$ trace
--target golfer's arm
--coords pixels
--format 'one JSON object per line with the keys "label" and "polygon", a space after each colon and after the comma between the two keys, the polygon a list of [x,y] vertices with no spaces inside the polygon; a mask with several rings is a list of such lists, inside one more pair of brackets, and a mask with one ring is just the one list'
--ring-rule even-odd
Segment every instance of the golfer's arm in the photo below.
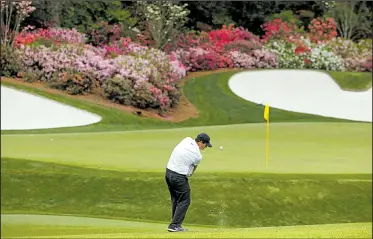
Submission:
{"label": "golfer's arm", "polygon": [[199,165],[194,165],[193,173],[194,173],[198,166]]}

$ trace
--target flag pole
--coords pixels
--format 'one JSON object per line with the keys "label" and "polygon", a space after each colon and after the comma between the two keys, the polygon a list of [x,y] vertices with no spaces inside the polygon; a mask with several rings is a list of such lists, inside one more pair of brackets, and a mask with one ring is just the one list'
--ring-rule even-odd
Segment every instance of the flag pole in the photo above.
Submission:
{"label": "flag pole", "polygon": [[268,118],[266,125],[267,126],[266,129],[267,127],[266,134],[266,168],[268,167],[268,163],[269,147],[269,120]]}
{"label": "flag pole", "polygon": [[266,155],[265,153],[266,157],[266,168],[268,167],[268,163],[269,147],[269,104],[266,104],[264,111],[264,118],[266,121]]}

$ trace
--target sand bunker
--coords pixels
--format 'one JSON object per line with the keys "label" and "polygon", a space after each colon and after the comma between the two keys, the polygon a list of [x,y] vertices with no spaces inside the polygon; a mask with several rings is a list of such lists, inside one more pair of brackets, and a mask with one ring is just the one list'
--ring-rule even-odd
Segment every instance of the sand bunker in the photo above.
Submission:
{"label": "sand bunker", "polygon": [[17,90],[9,87],[1,86],[1,130],[16,130],[39,129],[68,127],[88,125],[99,122],[102,118],[100,116],[54,101],[35,95]]}
{"label": "sand bunker", "polygon": [[323,116],[358,121],[372,122],[372,89],[361,92],[355,92],[342,90],[336,82],[327,74],[322,72],[307,70],[268,70],[264,71],[249,71],[238,73],[232,76],[229,81],[229,86],[234,93],[244,99],[256,103],[268,104],[276,108],[295,112],[306,113]]}

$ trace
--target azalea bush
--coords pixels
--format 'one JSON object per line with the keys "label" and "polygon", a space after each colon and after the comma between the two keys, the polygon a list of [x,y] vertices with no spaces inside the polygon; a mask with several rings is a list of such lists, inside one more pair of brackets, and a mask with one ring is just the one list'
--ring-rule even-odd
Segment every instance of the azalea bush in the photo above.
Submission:
{"label": "azalea bush", "polygon": [[209,51],[199,47],[195,48],[191,48],[187,51],[182,49],[175,51],[172,53],[178,60],[182,62],[186,69],[186,70],[191,72],[205,70],[212,70],[220,68],[227,68],[232,67],[232,62],[230,58],[224,55],[222,55],[215,51]]}
{"label": "azalea bush", "polygon": [[225,45],[224,46],[224,50],[227,51],[237,51],[245,53],[250,53],[254,50],[260,49],[262,48],[262,44],[258,41],[239,40],[235,40],[237,41],[230,42]]}
{"label": "azalea bush", "polygon": [[311,21],[311,22],[308,27],[309,31],[308,38],[314,43],[329,41],[337,36],[337,25],[334,19],[332,18],[324,18],[326,19],[320,18],[316,18]]}
{"label": "azalea bush", "polygon": [[331,41],[327,42],[327,46],[330,47],[333,52],[343,58],[345,58],[357,56],[360,54],[359,49],[356,43],[351,40],[341,38],[337,37],[339,38],[333,38]]}
{"label": "azalea bush", "polygon": [[278,66],[277,55],[266,50],[255,50],[250,54],[245,53],[238,51],[231,51],[229,54],[232,60],[233,66],[235,68],[251,69],[252,68],[262,68],[266,69],[277,68]]}
{"label": "azalea bush", "polygon": [[265,45],[265,49],[276,54],[278,62],[278,68],[293,69],[302,69],[306,68],[306,64],[309,63],[307,59],[306,54],[310,50],[306,47],[297,47],[296,44],[290,43],[284,40],[279,40],[281,41],[272,41]]}
{"label": "azalea bush", "polygon": [[[42,29],[36,29],[32,26],[27,26],[15,37],[14,42],[15,46],[27,45],[32,44],[36,42],[49,42],[48,46],[62,44],[73,44],[80,45],[85,43],[85,35],[79,32],[75,29],[54,28]],[[46,44],[41,44],[42,46]],[[37,44],[35,45],[41,45]]]}
{"label": "azalea bush", "polygon": [[68,70],[60,72],[54,72],[48,84],[50,87],[68,92],[69,94],[76,95],[81,94],[90,93],[96,81],[94,79],[93,75],[89,74],[84,74],[80,72],[78,72],[74,69],[75,70]]}
{"label": "azalea bush", "polygon": [[141,46],[123,38],[117,45],[116,51],[117,55],[109,56],[114,51],[113,46],[99,47],[94,47],[91,45],[76,45],[68,44],[51,47],[42,46],[36,47],[22,45],[17,51],[20,56],[20,61],[24,67],[23,75],[28,76],[35,76],[38,80],[46,83],[55,88],[66,91],[71,94],[83,94],[91,91],[93,87],[103,87],[106,96],[111,100],[119,103],[128,104],[128,100],[123,100],[121,95],[116,93],[119,87],[114,87],[112,83],[116,84],[124,79],[131,82],[130,86],[135,91],[131,98],[131,105],[142,108],[146,108],[150,107],[165,110],[176,105],[179,99],[179,90],[176,85],[185,75],[186,71],[182,63],[174,56],[170,56],[159,50]]}
{"label": "azalea bush", "polygon": [[358,52],[359,54],[365,57],[366,56],[372,58],[372,49],[373,45],[371,37],[370,39],[364,39],[360,40],[357,44]]}
{"label": "azalea bush", "polygon": [[120,26],[117,24],[110,25],[108,22],[103,21],[99,21],[96,26],[88,30],[87,35],[87,42],[93,45],[94,46],[102,46],[102,45],[110,43],[110,42],[119,40],[122,35],[122,31]]}
{"label": "azalea bush", "polygon": [[259,37],[256,36],[250,32],[248,30],[241,27],[235,27],[234,24],[230,24],[229,26],[223,25],[221,29],[215,30],[208,32],[208,36],[209,40],[208,42],[210,46],[216,50],[223,50],[226,45],[229,44],[233,43],[238,41],[242,43],[242,41],[250,41],[254,48],[256,46],[260,47]]}
{"label": "azalea bush", "polygon": [[351,57],[344,59],[344,67],[345,67],[347,71],[364,72],[372,72],[372,57],[368,58],[362,58],[358,56],[356,57]]}
{"label": "azalea bush", "polygon": [[26,17],[30,16],[35,9],[32,5],[32,1],[24,1],[20,0],[16,1],[12,0],[0,0],[0,36],[2,43],[9,46],[13,46],[15,36],[18,34],[20,25],[24,21]]}
{"label": "azalea bush", "polygon": [[11,76],[15,76],[19,73],[18,72],[22,70],[22,65],[21,63],[20,65],[18,52],[14,50],[11,46],[7,44],[1,43],[1,47],[0,51],[1,51],[0,57],[0,61],[1,67],[0,76],[5,76],[9,77]]}
{"label": "azalea bush", "polygon": [[315,44],[307,39],[303,39],[303,44],[289,43],[285,41],[273,42],[265,46],[268,50],[274,53],[278,56],[279,64],[279,68],[301,69],[308,68],[322,70],[326,70],[341,71],[345,70],[343,58],[337,55],[325,44]]}
{"label": "azalea bush", "polygon": [[333,71],[343,71],[345,70],[343,58],[342,57],[337,55],[331,51],[332,50],[326,46],[328,45],[323,44],[313,45],[309,44],[311,49],[309,56],[308,54],[309,65],[308,63],[308,68],[324,70]]}
{"label": "azalea bush", "polygon": [[300,38],[301,35],[302,37],[303,29],[298,28],[297,24],[293,20],[288,22],[277,18],[270,20],[261,25],[262,29],[263,29],[264,33],[261,40],[263,43],[267,43],[271,41],[275,41],[282,40],[291,41],[291,40]]}

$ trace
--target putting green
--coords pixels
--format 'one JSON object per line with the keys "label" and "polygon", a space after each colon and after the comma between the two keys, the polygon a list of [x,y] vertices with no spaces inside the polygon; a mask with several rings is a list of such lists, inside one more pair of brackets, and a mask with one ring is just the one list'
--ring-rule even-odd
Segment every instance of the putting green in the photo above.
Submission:
{"label": "putting green", "polygon": [[[327,224],[321,225],[292,226],[280,227],[246,228],[238,229],[227,229],[200,227],[188,227],[189,232],[181,233],[165,233],[165,224],[127,221],[104,219],[64,216],[40,215],[18,215],[6,214],[2,216],[2,238],[20,237],[35,238],[129,238],[282,238],[286,237],[291,238],[372,238],[372,223]],[[22,232],[18,231],[21,225],[23,229]]]}
{"label": "putting green", "polygon": [[[214,147],[203,152],[204,158],[198,170],[205,172],[253,172],[298,173],[372,173],[372,153],[371,149],[372,139],[372,124],[368,123],[276,123],[270,125],[269,160],[267,169],[265,165],[265,124],[249,124],[161,130],[134,131],[130,132],[51,134],[37,135],[1,135],[3,158],[17,158],[104,169],[110,169],[126,171],[144,171],[163,172],[172,149],[179,140],[186,136],[194,136],[198,133],[204,131],[210,134]],[[223,150],[218,149],[222,144]]]}

